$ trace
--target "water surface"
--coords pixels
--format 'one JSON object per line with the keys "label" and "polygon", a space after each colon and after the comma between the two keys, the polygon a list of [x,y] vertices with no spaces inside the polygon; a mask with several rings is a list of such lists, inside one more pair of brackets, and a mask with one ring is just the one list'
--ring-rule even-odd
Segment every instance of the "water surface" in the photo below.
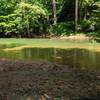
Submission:
{"label": "water surface", "polygon": [[0,58],[6,58],[19,60],[38,61],[36,62],[40,61],[44,61],[51,62],[59,64],[68,65],[70,67],[76,68],[87,69],[100,69],[100,52],[91,51],[86,49],[80,49],[76,48],[68,49],[64,49],[48,48],[24,48],[24,49],[16,51],[0,51]]}

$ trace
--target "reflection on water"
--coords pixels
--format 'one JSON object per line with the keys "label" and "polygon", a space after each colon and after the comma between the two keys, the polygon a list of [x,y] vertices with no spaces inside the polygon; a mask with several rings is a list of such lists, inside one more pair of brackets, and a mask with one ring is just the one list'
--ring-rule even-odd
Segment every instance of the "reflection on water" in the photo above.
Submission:
{"label": "reflection on water", "polygon": [[84,49],[64,49],[48,48],[26,48],[20,51],[7,51],[9,52],[0,51],[0,57],[3,58],[17,59],[33,61],[48,61],[60,64],[68,65],[70,67],[74,67],[74,68],[76,67],[84,69],[89,69],[87,68],[95,69],[99,69],[100,67],[99,58],[100,60],[100,53],[96,52],[94,52]]}

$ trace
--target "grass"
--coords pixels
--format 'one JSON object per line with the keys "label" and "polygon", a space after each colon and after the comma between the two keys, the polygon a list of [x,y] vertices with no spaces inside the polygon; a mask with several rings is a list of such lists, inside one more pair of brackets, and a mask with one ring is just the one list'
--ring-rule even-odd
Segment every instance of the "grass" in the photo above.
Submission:
{"label": "grass", "polygon": [[0,39],[0,49],[7,50],[7,51],[10,50],[20,50],[24,48],[41,47],[39,48],[64,48],[62,49],[71,48],[83,48],[91,50],[100,51],[100,44],[98,43],[94,43],[94,42],[92,43],[88,41],[73,41],[75,40],[70,41],[63,39],[64,40],[60,39],[18,39],[12,38],[10,39]]}

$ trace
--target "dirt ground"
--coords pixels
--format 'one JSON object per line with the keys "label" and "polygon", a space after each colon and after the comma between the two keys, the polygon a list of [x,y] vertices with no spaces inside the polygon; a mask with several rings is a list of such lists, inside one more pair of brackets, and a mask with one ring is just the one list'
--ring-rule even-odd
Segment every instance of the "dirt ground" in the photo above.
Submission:
{"label": "dirt ground", "polygon": [[70,68],[70,66],[64,65],[58,65],[53,63],[45,62],[29,62],[13,60],[1,59],[0,62],[0,100],[100,100],[100,73],[99,73],[100,71],[92,71],[80,70],[76,68]]}
{"label": "dirt ground", "polygon": [[73,40],[82,41],[84,40],[87,41],[85,40],[89,41],[93,39],[93,37],[86,36],[85,34],[78,34],[76,35],[72,35],[65,37],[67,36],[63,36],[59,38],[62,39]]}

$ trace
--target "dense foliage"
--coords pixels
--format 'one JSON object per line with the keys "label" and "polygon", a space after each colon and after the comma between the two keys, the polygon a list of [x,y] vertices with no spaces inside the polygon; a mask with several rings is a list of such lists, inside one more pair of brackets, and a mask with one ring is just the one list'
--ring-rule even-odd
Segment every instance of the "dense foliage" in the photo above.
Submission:
{"label": "dense foliage", "polygon": [[[51,33],[55,35],[69,35],[73,33],[74,33],[75,21],[75,0],[0,0],[0,37],[32,37],[35,35],[51,34]],[[77,27],[79,32],[93,32],[93,34],[95,34],[99,36],[100,28],[100,0],[78,0],[78,16],[77,14],[78,21],[78,25]],[[54,17],[56,17],[57,21],[57,24],[55,25],[53,24],[55,19]],[[57,9],[53,9],[54,6]],[[55,13],[56,15],[56,16],[54,15]]]}

